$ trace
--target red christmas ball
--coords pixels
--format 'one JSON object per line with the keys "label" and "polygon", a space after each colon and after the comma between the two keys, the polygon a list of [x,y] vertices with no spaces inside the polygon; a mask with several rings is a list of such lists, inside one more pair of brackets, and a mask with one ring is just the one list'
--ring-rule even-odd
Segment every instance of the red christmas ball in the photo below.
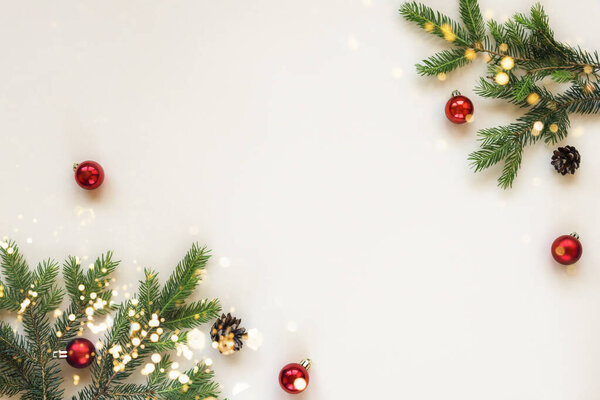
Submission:
{"label": "red christmas ball", "polygon": [[83,338],[78,338],[73,340],[67,345],[66,350],[67,354],[66,359],[69,364],[73,367],[78,368],[84,368],[90,365],[94,360],[96,355],[96,351],[94,346],[91,341]]}
{"label": "red christmas ball", "polygon": [[85,161],[81,163],[76,165],[75,170],[75,179],[78,185],[83,188],[87,190],[92,190],[97,188],[103,183],[104,179],[104,171],[101,165],[94,161]]}
{"label": "red christmas ball", "polygon": [[555,239],[551,247],[551,252],[554,259],[559,263],[563,265],[570,265],[578,261],[582,255],[582,245],[577,234],[572,234],[570,235],[563,235]]}
{"label": "red christmas ball", "polygon": [[302,364],[296,363],[292,363],[288,364],[281,369],[279,376],[279,382],[282,389],[288,393],[295,394],[303,392],[306,388],[309,382],[309,377],[307,369],[311,363],[307,360],[302,362]]}
{"label": "red christmas ball", "polygon": [[448,119],[452,122],[456,124],[461,124],[469,121],[472,117],[474,110],[473,104],[470,99],[455,92],[454,91],[453,97],[448,100],[445,107],[445,113]]}

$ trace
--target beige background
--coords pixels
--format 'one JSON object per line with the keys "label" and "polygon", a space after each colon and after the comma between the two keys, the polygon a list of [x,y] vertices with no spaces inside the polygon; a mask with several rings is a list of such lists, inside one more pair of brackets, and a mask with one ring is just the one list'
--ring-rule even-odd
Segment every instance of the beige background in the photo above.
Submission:
{"label": "beige background", "polygon": [[[138,281],[141,265],[157,268],[164,279],[194,240],[208,245],[215,254],[200,295],[220,297],[226,309],[234,307],[246,326],[262,333],[263,345],[223,359],[214,349],[195,350],[194,358],[212,358],[225,395],[234,400],[289,398],[277,385],[277,373],[283,365],[310,355],[314,360],[309,389],[298,399],[327,399],[594,400],[600,395],[600,227],[597,223],[600,164],[597,118],[574,118],[568,142],[581,150],[583,165],[574,178],[560,177],[549,166],[551,149],[540,145],[528,150],[514,190],[504,192],[494,186],[498,171],[475,176],[469,170],[465,156],[476,147],[475,130],[511,121],[520,114],[515,108],[476,97],[471,90],[485,67],[481,61],[443,81],[418,77],[412,65],[445,45],[404,22],[397,14],[401,1],[374,0],[116,1],[0,2],[0,234],[16,239],[32,264],[49,256],[62,260],[67,254],[94,257],[111,248],[122,261],[118,286]],[[600,3],[594,0],[544,0],[558,37],[594,50],[600,48],[597,25]],[[569,274],[550,259],[549,246],[555,236],[577,230],[586,249],[578,267]],[[87,159],[100,160],[108,174],[104,186],[94,194],[79,189],[72,178],[71,163]],[[444,117],[443,106],[454,88],[475,101],[475,122],[467,126],[452,126]],[[514,11],[526,11],[529,2],[481,0],[485,14],[501,19]],[[430,5],[457,18],[459,9],[453,1],[427,0]],[[119,288],[119,299],[135,288]],[[64,367],[68,383],[73,371]]]}

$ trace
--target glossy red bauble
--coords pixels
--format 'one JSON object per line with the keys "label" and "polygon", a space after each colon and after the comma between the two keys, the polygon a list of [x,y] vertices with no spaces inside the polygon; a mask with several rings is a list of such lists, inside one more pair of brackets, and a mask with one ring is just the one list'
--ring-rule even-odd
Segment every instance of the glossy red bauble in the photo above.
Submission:
{"label": "glossy red bauble", "polygon": [[66,359],[69,364],[73,367],[78,368],[84,368],[90,365],[94,360],[96,355],[96,351],[94,346],[91,341],[83,338],[78,338],[73,340],[67,345],[66,350]]}
{"label": "glossy red bauble", "polygon": [[295,394],[303,392],[306,388],[309,382],[309,377],[306,366],[310,365],[304,362],[302,364],[296,363],[290,363],[283,367],[279,375],[279,382],[282,389],[288,393]]}
{"label": "glossy red bauble", "polygon": [[75,166],[75,179],[78,185],[83,188],[87,190],[92,190],[97,188],[103,183],[104,179],[104,171],[101,165],[94,161],[85,161]]}
{"label": "glossy red bauble", "polygon": [[551,247],[551,253],[554,259],[559,263],[563,265],[570,265],[578,261],[582,255],[582,246],[578,236],[575,233],[570,235],[563,235],[555,239]]}
{"label": "glossy red bauble", "polygon": [[473,104],[470,99],[464,96],[458,94],[449,99],[446,105],[445,109],[445,113],[448,119],[452,122],[457,124],[461,124],[470,121],[473,115],[474,109]]}

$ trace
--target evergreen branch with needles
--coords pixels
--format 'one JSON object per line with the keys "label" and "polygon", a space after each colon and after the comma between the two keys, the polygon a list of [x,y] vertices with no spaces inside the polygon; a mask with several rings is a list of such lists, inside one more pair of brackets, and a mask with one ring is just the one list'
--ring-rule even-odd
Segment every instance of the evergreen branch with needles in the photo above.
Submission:
{"label": "evergreen branch with needles", "polygon": [[[597,51],[590,52],[556,40],[547,15],[541,5],[535,4],[528,14],[517,13],[502,24],[492,19],[485,23],[477,0],[458,0],[461,23],[416,1],[404,3],[399,12],[407,20],[415,23],[427,32],[446,40],[454,48],[442,51],[416,65],[417,73],[427,76],[439,76],[469,64],[480,55],[487,64],[486,72],[475,89],[477,95],[504,100],[526,110],[514,123],[504,126],[481,129],[477,133],[480,148],[469,155],[468,159],[475,172],[479,172],[499,163],[505,164],[497,184],[504,189],[512,187],[521,165],[524,148],[541,140],[548,144],[554,144],[567,137],[570,125],[569,114],[598,114],[600,110],[600,88],[599,83],[600,57]],[[570,85],[564,92],[556,94],[546,88],[547,80]]]}
{"label": "evergreen branch with needles", "polygon": [[[24,325],[21,334],[5,321],[0,321],[0,396],[19,396],[24,400],[62,400],[64,392],[60,361],[53,358],[53,352],[64,348],[75,336],[83,334],[84,324],[95,317],[116,311],[113,323],[99,342],[96,360],[90,365],[92,382],[84,387],[74,396],[73,400],[142,399],[177,399],[216,398],[219,394],[219,385],[213,381],[213,371],[202,362],[187,371],[178,372],[177,380],[166,376],[173,371],[168,352],[186,343],[188,330],[217,318],[221,310],[218,300],[188,301],[202,278],[202,273],[210,256],[207,249],[194,244],[162,288],[154,271],[146,270],[137,295],[119,304],[112,303],[111,277],[119,265],[110,251],[102,255],[85,272],[77,257],[68,257],[62,268],[64,288],[58,284],[60,265],[50,260],[41,263],[32,271],[15,242],[1,241],[0,248],[0,310],[16,314],[16,319]],[[147,377],[144,384],[127,383],[127,379],[145,363],[140,372]],[[65,297],[70,301],[64,313],[57,310]],[[53,311],[57,317],[53,323],[49,316]],[[145,362],[151,356],[152,362]]]}

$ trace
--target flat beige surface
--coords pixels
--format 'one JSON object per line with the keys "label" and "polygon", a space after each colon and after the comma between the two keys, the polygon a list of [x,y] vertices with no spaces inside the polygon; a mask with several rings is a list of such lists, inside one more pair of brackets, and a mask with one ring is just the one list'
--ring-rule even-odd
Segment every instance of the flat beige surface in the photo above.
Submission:
{"label": "flat beige surface", "polygon": [[[524,400],[595,400],[600,396],[600,264],[598,118],[574,118],[568,143],[580,149],[583,163],[575,178],[560,178],[549,165],[551,149],[540,145],[526,151],[523,168],[512,192],[495,188],[496,171],[476,176],[469,171],[465,156],[475,148],[475,130],[511,121],[520,114],[515,108],[476,97],[471,90],[484,68],[482,61],[441,81],[417,77],[412,64],[444,47],[398,17],[399,1],[368,0],[118,1],[0,2],[0,235],[17,239],[31,264],[47,257],[62,259],[69,254],[92,258],[111,248],[123,262],[117,282],[120,299],[133,290],[142,266],[157,268],[164,279],[194,240],[209,246],[215,254],[199,296],[217,296],[263,338],[262,346],[225,359],[211,348],[194,350],[194,359],[212,358],[225,395],[232,400],[288,399],[275,380],[282,365],[310,355],[314,361],[309,388],[299,399]],[[543,0],[559,38],[600,50],[597,22],[600,6],[596,0]],[[551,261],[548,247],[555,236],[578,230],[585,248],[583,259],[570,274]],[[71,163],[87,159],[101,161],[108,176],[97,194],[79,190],[72,177]],[[445,120],[442,108],[454,88],[473,98],[476,109],[474,124],[457,127]],[[528,2],[482,0],[482,10],[500,19],[516,11],[527,11]],[[429,4],[457,18],[459,10],[453,1],[428,0]],[[68,383],[74,371],[64,367]]]}

